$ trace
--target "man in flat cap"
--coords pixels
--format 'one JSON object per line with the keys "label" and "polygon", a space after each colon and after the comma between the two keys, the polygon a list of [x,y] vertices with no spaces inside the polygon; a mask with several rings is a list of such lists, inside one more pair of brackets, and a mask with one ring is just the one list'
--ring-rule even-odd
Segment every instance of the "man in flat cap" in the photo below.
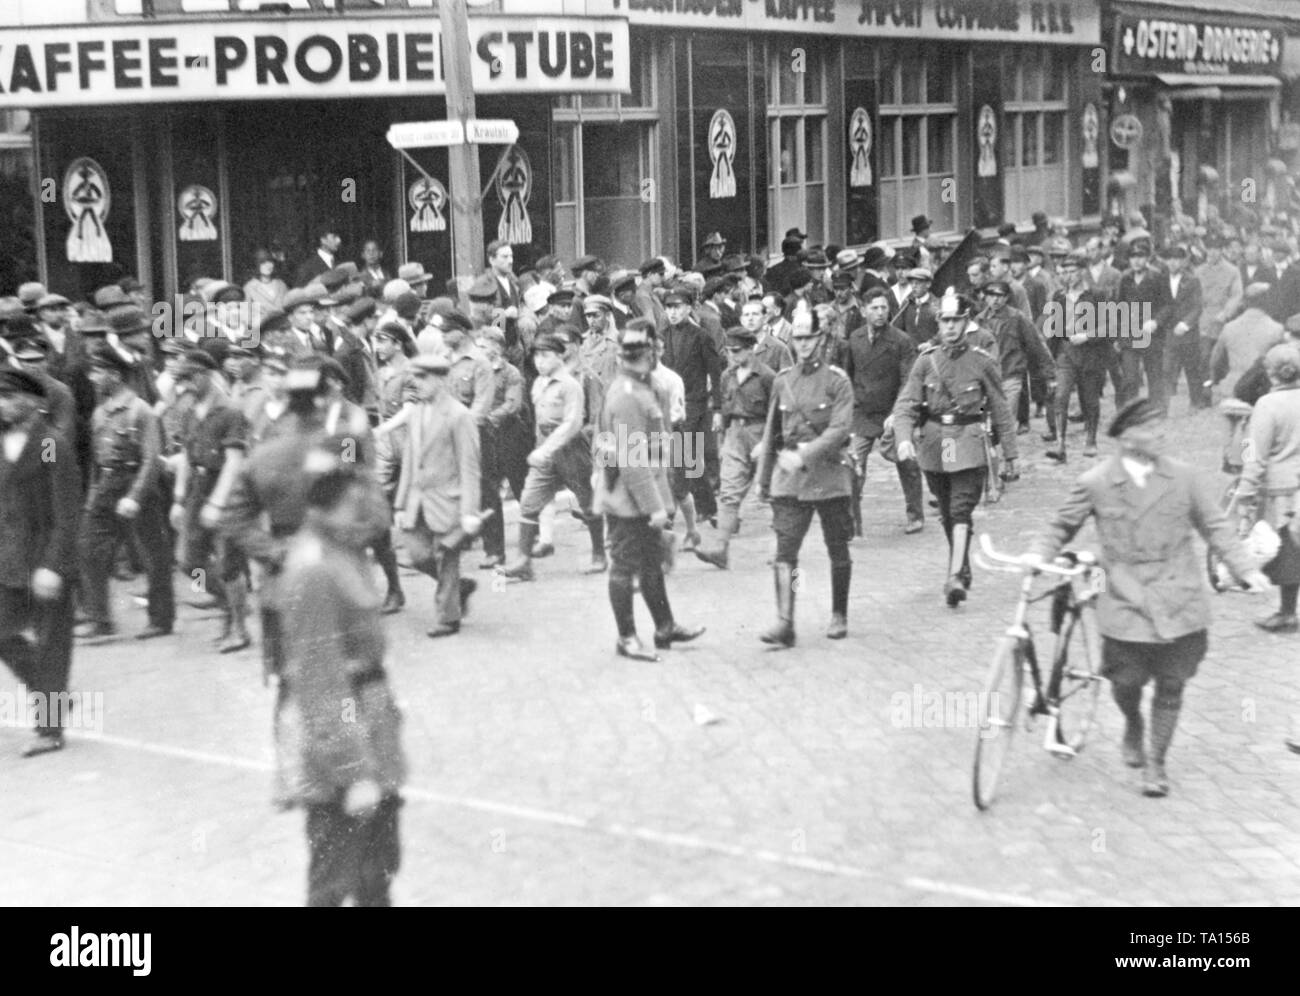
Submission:
{"label": "man in flat cap", "polygon": [[584,335],[584,339],[581,351],[584,362],[607,388],[618,374],[617,343],[617,334],[612,315],[612,306],[608,298],[602,295],[590,294],[581,301]]}
{"label": "man in flat cap", "polygon": [[1007,283],[1009,290],[1009,304],[1032,320],[1031,308],[1025,288],[1012,275],[1012,246],[996,246],[990,251],[987,275],[987,281],[1002,281]]}
{"label": "man in flat cap", "polygon": [[1115,352],[1105,320],[1104,299],[1096,288],[1088,286],[1085,253],[1076,252],[1067,257],[1057,268],[1061,286],[1044,308],[1042,332],[1056,347],[1057,388],[1048,433],[1042,438],[1056,444],[1046,455],[1063,463],[1067,458],[1068,415],[1071,396],[1077,390],[1085,426],[1084,457],[1096,456],[1101,397],[1106,373]]}
{"label": "man in flat cap", "polygon": [[413,566],[436,581],[436,625],[427,632],[431,638],[448,637],[459,632],[466,602],[476,583],[460,577],[460,546],[466,537],[476,534],[482,525],[480,514],[480,436],[473,415],[456,397],[449,384],[453,366],[444,355],[420,354],[411,361],[410,368],[418,401],[407,424],[407,436],[394,503],[398,526],[403,532],[404,545]]}
{"label": "man in flat cap", "polygon": [[1165,344],[1164,358],[1165,402],[1167,406],[1169,395],[1176,391],[1180,373],[1186,376],[1190,406],[1193,410],[1207,407],[1210,403],[1203,386],[1205,378],[1202,369],[1199,333],[1202,304],[1201,286],[1195,275],[1189,272],[1189,253],[1184,245],[1171,245],[1162,250],[1161,257],[1167,273],[1160,278],[1167,286],[1165,306],[1156,316]]}
{"label": "man in flat cap", "polygon": [[938,332],[936,298],[931,294],[932,274],[928,268],[916,267],[907,271],[904,275],[911,286],[911,291],[891,323],[906,334],[917,349],[934,339]]}
{"label": "man in flat cap", "polygon": [[695,442],[703,442],[706,473],[692,477],[688,483],[700,519],[712,519],[716,513],[716,503],[711,482],[717,475],[717,451],[711,415],[721,410],[721,358],[714,341],[704,329],[690,319],[689,295],[676,289],[665,296],[665,306],[669,323],[663,332],[664,347],[661,363],[682,377],[686,394],[686,415],[682,428],[683,433],[692,433]]}
{"label": "man in flat cap", "polygon": [[673,643],[691,641],[703,633],[703,628],[688,628],[676,622],[669,601],[662,567],[672,499],[666,471],[670,456],[670,435],[665,412],[649,381],[655,360],[653,334],[640,319],[619,334],[620,371],[606,395],[592,451],[596,468],[595,512],[608,518],[611,566],[608,585],[609,597],[618,632],[616,654],[635,660],[658,661],[658,655],[644,647],[637,636],[633,602],[634,580],[638,578],[641,592],[655,624],[655,647],[668,650]]}
{"label": "man in flat cap", "polygon": [[[1144,769],[1142,794],[1161,798],[1170,790],[1164,764],[1181,707],[1184,686],[1195,674],[1206,653],[1210,607],[1203,576],[1204,560],[1192,537],[1198,533],[1236,578],[1257,591],[1267,591],[1269,582],[1242,546],[1218,501],[1214,481],[1194,467],[1168,456],[1164,410],[1156,400],[1138,399],[1120,408],[1107,433],[1118,441],[1119,451],[1077,479],[1073,490],[1024,559],[1030,567],[1050,562],[1090,518],[1095,520],[1106,582],[1098,599],[1097,620],[1103,642],[1101,673],[1110,680],[1113,695],[1126,721],[1121,753],[1127,766]],[[1149,741],[1141,712],[1142,689],[1150,679],[1156,684],[1150,712]]]}
{"label": "man in flat cap", "polygon": [[219,653],[232,653],[250,646],[251,640],[246,627],[249,584],[247,555],[236,545],[217,531],[236,476],[248,450],[249,422],[216,386],[217,366],[211,355],[201,350],[190,350],[181,361],[175,376],[177,398],[189,398],[178,436],[180,451],[175,470],[170,517],[172,526],[182,538],[182,570],[191,580],[204,579],[203,587],[221,603],[224,624],[216,642]]}
{"label": "man in flat cap", "polygon": [[667,322],[666,312],[661,301],[660,293],[665,281],[666,266],[662,258],[652,257],[639,266],[640,279],[633,302],[633,307],[637,317],[651,318],[657,329],[662,330]]}
{"label": "man in flat cap", "polygon": [[1157,316],[1167,307],[1169,284],[1151,266],[1149,243],[1137,241],[1130,246],[1128,259],[1129,269],[1122,277],[1116,293],[1116,300],[1127,306],[1128,337],[1117,335],[1116,344],[1120,353],[1121,389],[1117,394],[1116,403],[1122,406],[1138,396],[1145,373],[1147,395],[1163,409],[1166,405],[1166,383],[1164,373],[1164,342]]}
{"label": "man in flat cap", "polygon": [[93,458],[92,483],[85,504],[81,542],[83,565],[80,606],[88,620],[78,630],[78,636],[105,637],[116,634],[109,601],[109,578],[120,536],[129,530],[144,561],[148,580],[148,625],[136,635],[139,640],[169,635],[175,622],[171,543],[166,524],[166,504],[160,485],[162,436],[159,418],[148,404],[128,384],[135,365],[120,349],[104,341],[91,352],[91,375],[99,400],[91,425]]}
{"label": "man in flat cap", "polygon": [[635,271],[628,270],[615,272],[610,275],[610,295],[613,317],[616,331],[626,327],[627,323],[637,316],[634,306],[638,282],[638,275]]}
{"label": "man in flat cap", "polygon": [[3,366],[0,370],[0,442],[3,446],[0,480],[0,657],[37,702],[38,726],[23,755],[29,757],[63,748],[62,711],[71,663],[73,618],[72,597],[77,556],[77,524],[80,502],[79,477],[70,446],[43,417],[44,390],[41,380],[27,372]]}

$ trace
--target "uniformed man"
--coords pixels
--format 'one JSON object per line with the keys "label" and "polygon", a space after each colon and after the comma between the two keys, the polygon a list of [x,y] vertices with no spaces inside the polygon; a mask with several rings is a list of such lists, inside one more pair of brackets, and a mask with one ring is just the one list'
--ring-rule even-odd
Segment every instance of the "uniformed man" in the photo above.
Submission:
{"label": "uniformed man", "polygon": [[93,481],[86,499],[82,528],[83,573],[80,605],[88,620],[76,631],[78,636],[99,637],[116,634],[109,603],[109,579],[119,535],[129,530],[145,563],[148,580],[148,625],[136,635],[139,640],[171,634],[176,614],[172,584],[172,554],[163,497],[159,484],[162,438],[160,421],[149,405],[126,385],[136,365],[117,348],[102,342],[91,353],[91,377],[100,400],[92,419]]}
{"label": "uniformed man", "polygon": [[796,359],[794,364],[776,376],[760,452],[760,495],[771,497],[773,526],[777,540],[774,574],[778,623],[759,637],[765,643],[789,648],[795,641],[795,582],[799,551],[815,512],[818,516],[831,565],[832,619],[825,636],[834,640],[847,636],[847,608],[851,576],[851,561],[847,544],[852,536],[852,471],[847,450],[853,419],[853,388],[845,372],[821,359],[822,335],[812,311],[802,304],[792,316],[792,338]]}
{"label": "uniformed man", "polygon": [[604,519],[592,510],[592,465],[590,443],[582,434],[585,406],[582,386],[565,366],[566,343],[559,335],[547,334],[534,342],[534,363],[539,374],[531,389],[536,421],[536,446],[528,456],[529,470],[520,501],[519,558],[501,571],[508,578],[523,581],[535,580],[532,557],[539,530],[539,517],[543,508],[566,486],[577,499],[591,538],[592,560],[583,573],[603,573],[607,566],[604,547]]}
{"label": "uniformed man", "polygon": [[[738,530],[740,508],[757,474],[758,462],[755,455],[762,438],[776,373],[756,356],[757,337],[752,329],[736,326],[727,332],[727,348],[730,364],[722,376],[722,406],[715,423],[725,434],[721,452],[721,485],[718,499],[717,544],[706,547],[697,547],[694,552],[699,559],[723,569],[728,568],[728,549],[731,538]],[[761,304],[749,301],[745,308],[757,313],[761,322]]]}
{"label": "uniformed man", "polygon": [[200,350],[189,350],[176,373],[176,393],[192,398],[180,431],[181,450],[176,468],[170,517],[173,528],[183,536],[183,572],[190,576],[200,575],[206,579],[206,589],[222,603],[224,616],[223,629],[217,640],[218,653],[232,653],[250,646],[251,640],[245,624],[248,592],[248,561],[244,552],[217,531],[236,474],[247,452],[249,425],[241,410],[228,403],[215,386],[216,364],[210,354]]}
{"label": "uniformed man", "polygon": [[581,351],[584,362],[600,379],[605,387],[609,386],[619,373],[618,361],[617,334],[612,317],[612,304],[604,295],[590,294],[582,301],[585,335]]}
{"label": "uniformed man", "polygon": [[[966,336],[972,302],[950,289],[941,300],[938,313],[940,344],[923,349],[893,410],[899,460],[918,459],[932,493],[938,500],[941,520],[951,548],[944,594],[950,608],[964,602],[971,580],[968,556],[973,512],[981,497],[989,471],[985,419],[989,413],[1002,444],[1008,475],[1014,475],[1017,455],[1014,416],[1008,407],[1002,389],[1001,368],[996,358],[982,348],[970,345]],[[919,444],[913,441],[913,433],[919,430]]]}
{"label": "uniformed man", "polygon": [[593,449],[596,468],[595,510],[608,517],[611,563],[608,590],[618,632],[616,654],[632,659],[657,662],[658,655],[644,648],[637,636],[633,606],[634,578],[639,579],[640,590],[655,623],[655,648],[668,650],[674,642],[692,641],[704,632],[704,627],[692,628],[676,623],[668,598],[663,571],[663,559],[672,500],[665,470],[671,443],[664,411],[649,382],[653,362],[653,339],[643,320],[633,323],[619,335],[621,372],[606,394]]}
{"label": "uniformed man", "polygon": [[753,333],[755,337],[755,343],[751,349],[754,360],[767,366],[775,373],[792,364],[793,357],[789,349],[771,330],[765,322],[764,304],[760,298],[750,298],[741,306],[739,323],[742,328]]}

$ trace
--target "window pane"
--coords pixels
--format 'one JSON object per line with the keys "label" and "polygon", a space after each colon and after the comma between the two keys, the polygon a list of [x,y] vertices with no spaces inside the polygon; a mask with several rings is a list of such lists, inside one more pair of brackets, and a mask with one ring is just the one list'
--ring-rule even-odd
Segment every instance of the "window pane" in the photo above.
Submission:
{"label": "window pane", "polygon": [[933,230],[938,231],[951,231],[957,228],[957,221],[955,213],[955,200],[950,193],[954,188],[952,183],[944,183],[943,180],[952,180],[951,176],[938,178],[927,186],[929,196],[927,212],[933,222]]}
{"label": "window pane", "polygon": [[552,173],[555,184],[555,198],[557,203],[564,202],[571,203],[576,201],[574,182],[576,172],[574,142],[575,127],[557,125],[555,129],[555,140],[553,146],[553,166]]}
{"label": "window pane", "polygon": [[631,86],[631,93],[623,98],[623,106],[640,108],[653,106],[653,68],[654,62],[649,40],[635,37],[631,46],[630,80]]}
{"label": "window pane", "polygon": [[825,166],[823,150],[824,118],[820,117],[809,117],[804,119],[805,133],[805,161],[806,167],[805,180],[815,182],[825,181]]}
{"label": "window pane", "polygon": [[879,53],[880,67],[879,85],[880,95],[879,99],[882,104],[897,104],[896,75],[896,68],[893,50],[884,50]]}
{"label": "window pane", "polygon": [[803,75],[805,87],[804,96],[804,102],[808,104],[820,104],[824,102],[823,83],[823,65],[820,54],[809,53],[805,67],[806,71]]}
{"label": "window pane", "polygon": [[824,217],[824,184],[816,183],[806,186],[806,211],[804,219],[804,230],[808,233],[810,240],[821,241],[823,237]]}
{"label": "window pane", "polygon": [[778,44],[775,48],[774,57],[777,63],[777,70],[775,74],[778,82],[777,104],[783,106],[798,104],[799,87],[799,78],[793,71],[793,63],[789,49],[783,45]]}
{"label": "window pane", "polygon": [[1021,50],[1020,58],[1022,73],[1022,94],[1021,99],[1027,101],[1037,101],[1042,99],[1042,82],[1043,72],[1038,52],[1033,51]]}
{"label": "window pane", "polygon": [[1070,61],[1066,56],[1069,53],[1052,53],[1048,61],[1048,69],[1044,82],[1043,99],[1049,101],[1062,101],[1066,99],[1066,90]]}
{"label": "window pane", "polygon": [[1033,166],[1037,164],[1037,115],[1033,113],[1025,113],[1018,116],[1020,120],[1020,129],[1019,144],[1020,154],[1018,160],[1022,166]]}
{"label": "window pane", "polygon": [[1042,165],[1056,165],[1062,163],[1064,156],[1063,143],[1065,119],[1065,115],[1061,113],[1044,113],[1042,117],[1043,123]]}
{"label": "window pane", "polygon": [[616,95],[612,94],[587,94],[580,97],[582,107],[589,110],[604,109],[614,109],[616,106]]}
{"label": "window pane", "polygon": [[926,65],[927,103],[950,103],[954,101],[953,86],[956,57],[946,50],[936,49],[928,53]]}
{"label": "window pane", "polygon": [[881,119],[879,140],[880,148],[880,164],[882,177],[892,177],[896,175],[896,148],[895,131],[898,119],[894,117],[886,117]]}
{"label": "window pane", "polygon": [[952,152],[954,124],[954,118],[946,115],[930,115],[928,119],[927,154],[927,172],[931,174],[952,172],[953,156]]}
{"label": "window pane", "polygon": [[586,124],[583,133],[583,183],[584,197],[589,203],[592,198],[639,197],[641,173],[641,124]]}
{"label": "window pane", "polygon": [[923,118],[916,116],[902,117],[902,151],[903,155],[902,172],[904,176],[915,176],[921,173],[921,129]]}
{"label": "window pane", "polygon": [[788,185],[796,183],[799,177],[798,151],[797,147],[799,122],[798,118],[788,118],[777,121],[779,147],[777,168],[777,184]]}
{"label": "window pane", "polygon": [[907,53],[907,59],[901,63],[901,77],[902,91],[901,102],[905,104],[919,104],[923,102],[922,90],[923,76],[923,66],[919,58],[919,51],[910,48]]}

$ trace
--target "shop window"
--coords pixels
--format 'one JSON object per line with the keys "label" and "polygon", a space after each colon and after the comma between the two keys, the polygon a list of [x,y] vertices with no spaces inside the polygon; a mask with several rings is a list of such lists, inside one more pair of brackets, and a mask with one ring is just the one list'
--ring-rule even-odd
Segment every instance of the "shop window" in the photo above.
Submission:
{"label": "shop window", "polygon": [[553,113],[552,159],[554,182],[554,251],[566,262],[587,253],[632,267],[658,250],[655,207],[660,197],[655,172],[658,116],[655,77],[655,52],[652,44],[633,35],[630,94],[557,98]]}
{"label": "shop window", "polygon": [[1069,54],[1050,51],[1021,49],[1008,61],[1013,75],[1007,91],[1017,96],[1005,105],[1005,125],[1014,146],[1005,171],[1005,218],[1026,225],[1034,212],[1042,210],[1052,217],[1065,216],[1068,204],[1067,129],[1069,70]]}
{"label": "shop window", "polygon": [[770,232],[781,232],[797,226],[808,232],[811,242],[823,241],[826,212],[826,165],[825,154],[827,118],[825,68],[821,52],[800,45],[802,60],[797,63],[789,45],[775,43],[770,52],[770,78],[768,115],[771,158],[769,192]]}
{"label": "shop window", "polygon": [[953,190],[955,178],[956,95],[957,77],[965,61],[957,51],[941,46],[892,46],[888,53],[882,53],[879,86],[881,96],[879,145],[880,155],[881,238],[895,238],[910,235],[910,218],[923,213],[933,218],[936,231],[952,231],[959,225]]}
{"label": "shop window", "polygon": [[3,207],[4,224],[0,226],[0,286],[8,292],[24,282],[36,279],[38,272],[34,233],[36,228],[34,205],[36,190],[35,167],[31,131],[31,115],[25,110],[0,111],[0,203]]}

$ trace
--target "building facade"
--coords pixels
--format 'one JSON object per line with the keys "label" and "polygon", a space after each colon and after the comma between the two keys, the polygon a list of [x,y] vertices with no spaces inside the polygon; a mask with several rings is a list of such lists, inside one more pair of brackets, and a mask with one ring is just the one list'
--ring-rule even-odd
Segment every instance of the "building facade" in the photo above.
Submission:
{"label": "building facade", "polygon": [[0,27],[0,109],[29,112],[35,267],[50,284],[80,294],[122,272],[139,274],[158,296],[173,294],[197,274],[247,280],[259,247],[281,252],[289,265],[312,252],[318,228],[336,227],[350,259],[370,237],[384,245],[387,267],[415,259],[440,277],[450,277],[450,198],[483,193],[484,238],[509,237],[521,267],[547,251],[569,260],[587,252],[633,264],[657,252],[692,262],[706,234],[719,230],[734,249],[776,253],[785,230],[799,228],[814,242],[852,246],[911,239],[913,217],[925,215],[937,236],[1017,222],[1040,210],[1080,227],[1096,224],[1104,210],[1112,107],[1102,91],[1108,71],[1099,0],[497,0],[470,12],[473,72],[480,118],[511,118],[521,129],[516,145],[481,148],[483,191],[447,190],[447,150],[434,147],[399,154],[384,139],[391,124],[445,117],[436,10],[426,0],[286,0],[17,0],[17,23]]}

